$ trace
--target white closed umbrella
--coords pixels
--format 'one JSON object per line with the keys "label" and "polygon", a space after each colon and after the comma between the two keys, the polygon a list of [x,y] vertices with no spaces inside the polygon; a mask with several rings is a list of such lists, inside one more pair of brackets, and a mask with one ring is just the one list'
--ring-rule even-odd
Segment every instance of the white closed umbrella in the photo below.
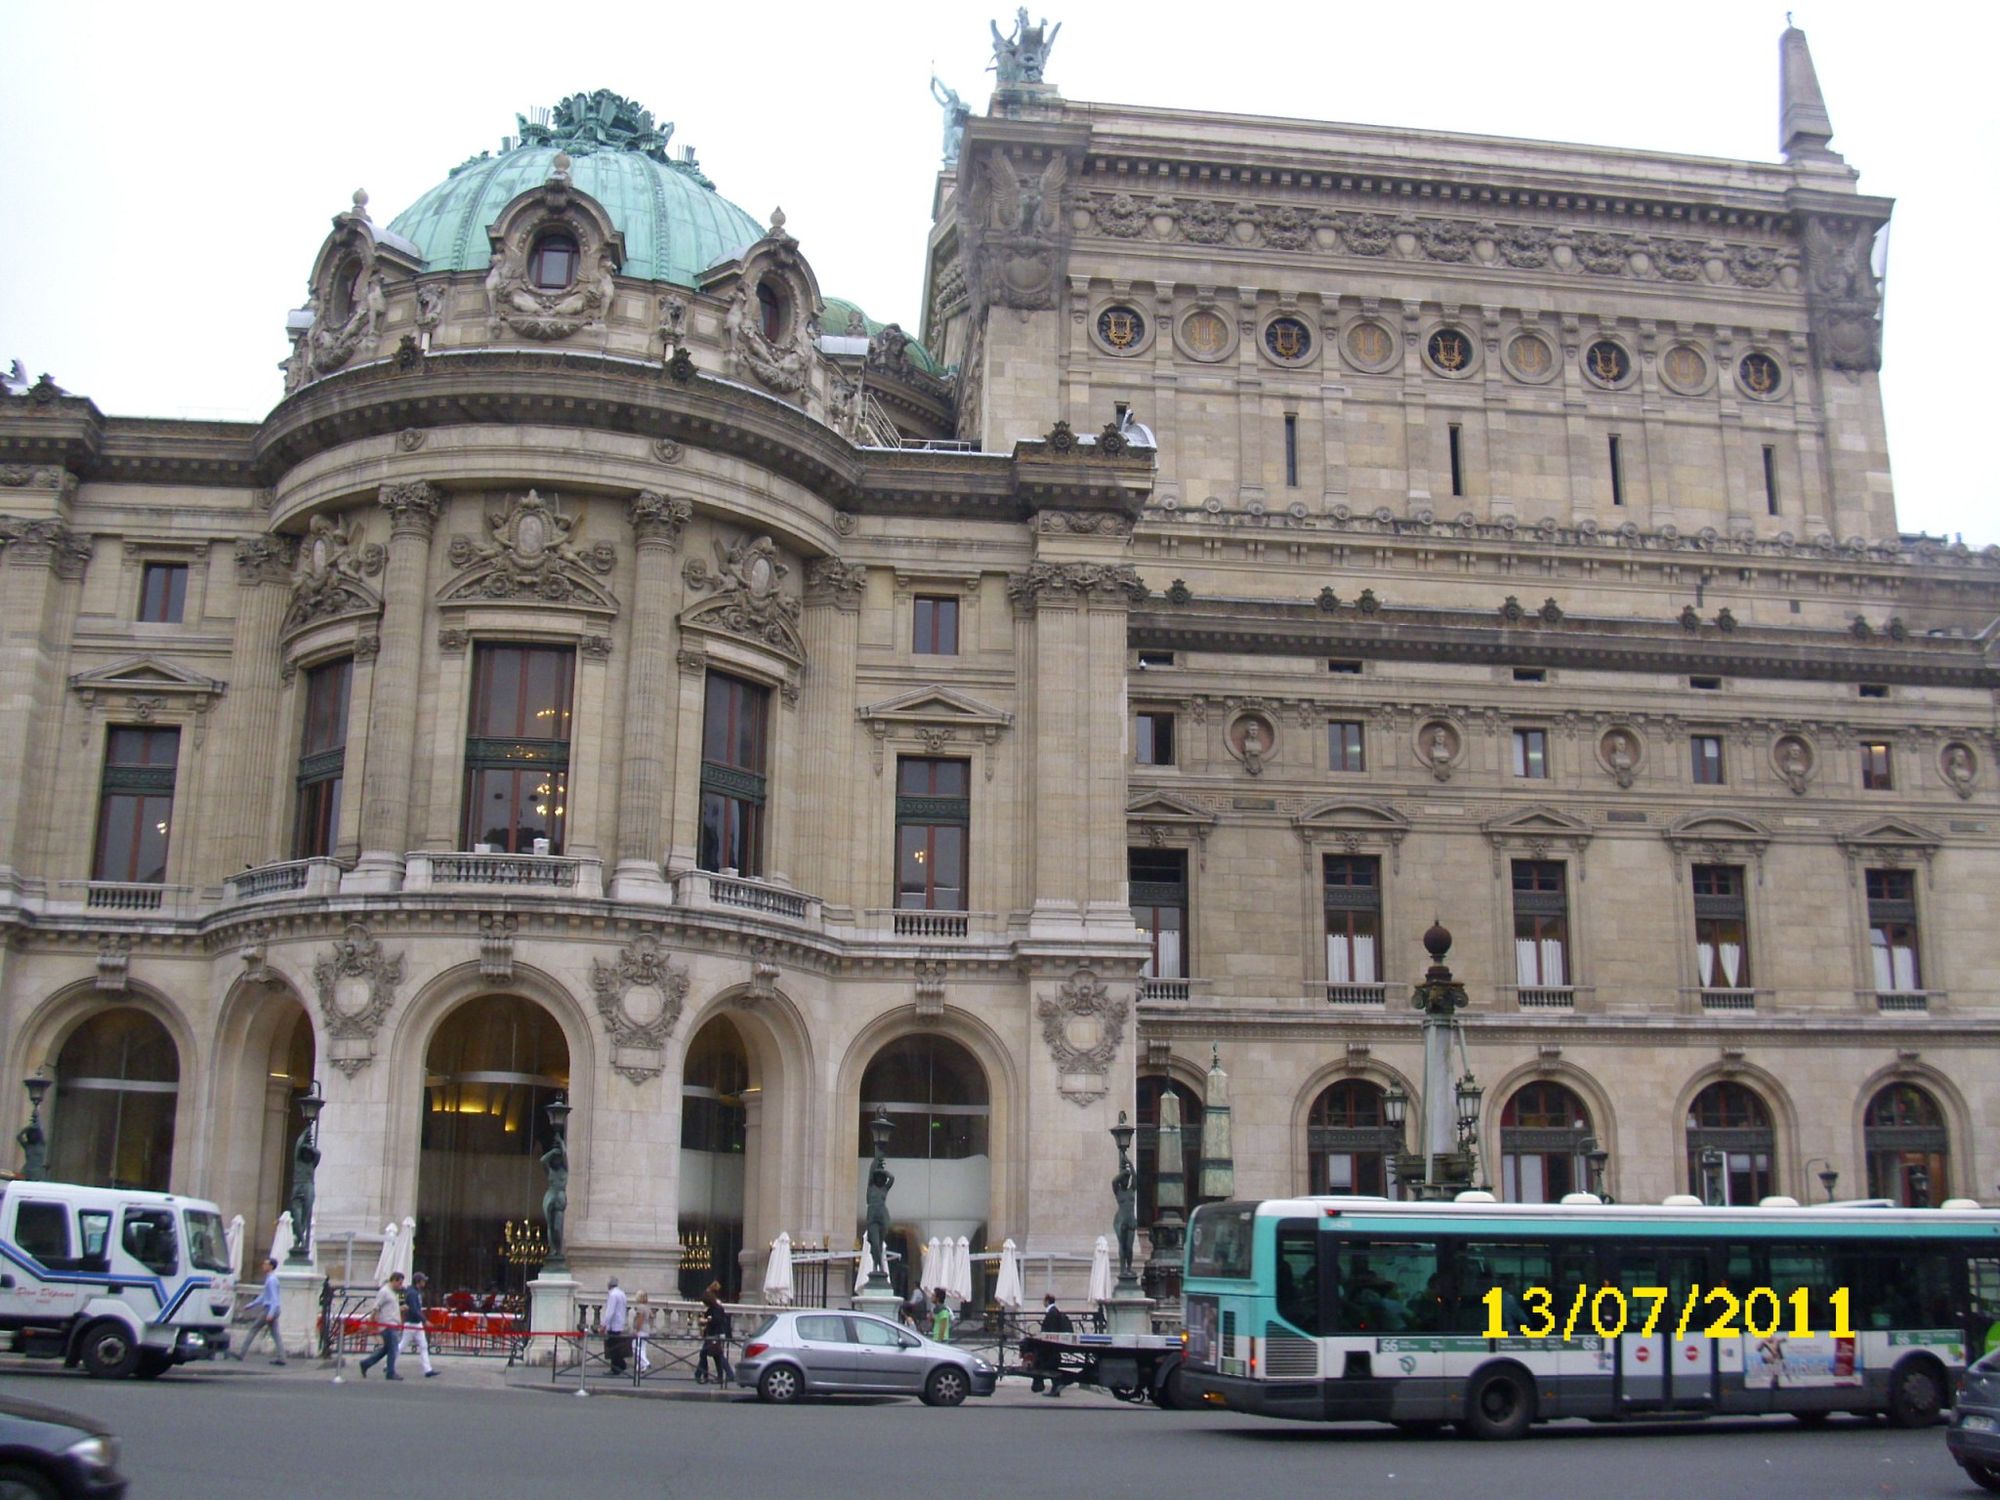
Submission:
{"label": "white closed umbrella", "polygon": [[1014,1241],[1010,1238],[1003,1241],[994,1293],[995,1303],[1009,1311],[1018,1312],[1024,1300],[1022,1269],[1019,1254]]}
{"label": "white closed umbrella", "polygon": [[941,1285],[940,1240],[934,1236],[927,1243],[921,1263],[919,1284],[927,1299],[935,1288]]}
{"label": "white closed umbrella", "polygon": [[414,1274],[414,1261],[415,1221],[413,1217],[406,1216],[402,1222],[401,1230],[397,1243],[397,1253],[395,1269],[400,1270],[408,1282]]}
{"label": "white closed umbrella", "polygon": [[243,1215],[239,1214],[232,1218],[225,1232],[226,1248],[231,1280],[239,1280],[242,1274],[244,1250],[245,1220]]}
{"label": "white closed umbrella", "polygon": [[398,1227],[393,1221],[385,1226],[383,1242],[374,1273],[374,1280],[378,1285],[386,1283],[391,1273],[398,1269]]}
{"label": "white closed umbrella", "polygon": [[270,1251],[270,1258],[283,1265],[295,1244],[295,1236],[292,1217],[289,1211],[284,1211],[278,1216]]}
{"label": "white closed umbrella", "polygon": [[951,1278],[948,1284],[950,1293],[962,1304],[971,1301],[973,1293],[971,1267],[971,1253],[967,1237],[962,1236],[957,1239],[951,1268]]}
{"label": "white closed umbrella", "polygon": [[764,1299],[767,1305],[786,1306],[793,1301],[794,1289],[790,1236],[787,1232],[780,1232],[772,1247],[763,1283]]}
{"label": "white closed umbrella", "polygon": [[1098,1236],[1094,1247],[1088,1282],[1087,1295],[1093,1303],[1101,1304],[1110,1302],[1113,1294],[1113,1285],[1109,1246],[1106,1237]]}

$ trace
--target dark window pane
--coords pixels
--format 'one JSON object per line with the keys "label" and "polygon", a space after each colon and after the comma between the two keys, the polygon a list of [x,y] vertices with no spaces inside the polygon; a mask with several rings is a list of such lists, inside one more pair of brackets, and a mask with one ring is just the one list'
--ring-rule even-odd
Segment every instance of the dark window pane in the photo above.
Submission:
{"label": "dark window pane", "polygon": [[1329,724],[1329,753],[1331,770],[1343,772],[1360,772],[1365,770],[1363,726],[1360,722],[1336,721]]}
{"label": "dark window pane", "polygon": [[188,572],[186,564],[145,564],[142,575],[142,593],[138,619],[143,622],[160,623],[179,623],[183,619]]}
{"label": "dark window pane", "polygon": [[915,601],[914,652],[922,654],[957,655],[959,599],[920,596]]}
{"label": "dark window pane", "polygon": [[568,234],[546,234],[536,244],[532,258],[531,281],[536,288],[544,290],[560,290],[572,284],[576,277],[579,254],[576,240]]}
{"label": "dark window pane", "polygon": [[305,755],[345,749],[352,666],[351,657],[309,669],[307,675],[306,709],[300,754]]}
{"label": "dark window pane", "polygon": [[1174,727],[1174,715],[1148,712],[1137,715],[1135,757],[1138,764],[1162,766],[1175,764]]}

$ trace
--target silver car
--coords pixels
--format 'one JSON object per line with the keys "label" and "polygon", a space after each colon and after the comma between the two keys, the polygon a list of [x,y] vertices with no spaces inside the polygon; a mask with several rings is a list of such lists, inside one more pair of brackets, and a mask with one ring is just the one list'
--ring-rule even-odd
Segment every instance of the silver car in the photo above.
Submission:
{"label": "silver car", "polygon": [[882,1318],[862,1313],[795,1308],[770,1315],[750,1336],[735,1367],[737,1383],[754,1389],[765,1403],[790,1403],[804,1394],[885,1394],[917,1396],[933,1406],[957,1406],[969,1395],[990,1396],[998,1378],[997,1368],[983,1358],[921,1336]]}

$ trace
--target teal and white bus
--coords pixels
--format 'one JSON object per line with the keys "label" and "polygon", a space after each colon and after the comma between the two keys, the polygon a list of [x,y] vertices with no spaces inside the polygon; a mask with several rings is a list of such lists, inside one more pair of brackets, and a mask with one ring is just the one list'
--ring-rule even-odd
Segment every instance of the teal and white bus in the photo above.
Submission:
{"label": "teal and white bus", "polygon": [[1519,1437],[1536,1421],[1788,1412],[1811,1424],[1835,1412],[1883,1412],[1905,1426],[1933,1422],[1971,1354],[1976,1358],[2000,1312],[2000,1213],[1970,1205],[1914,1211],[1874,1205],[1734,1208],[1584,1204],[1513,1205],[1469,1193],[1453,1204],[1333,1197],[1205,1204],[1192,1216],[1184,1282],[1186,1355],[1179,1377],[1185,1397],[1249,1413],[1308,1420],[1380,1420],[1417,1430],[1453,1421],[1480,1438]]}

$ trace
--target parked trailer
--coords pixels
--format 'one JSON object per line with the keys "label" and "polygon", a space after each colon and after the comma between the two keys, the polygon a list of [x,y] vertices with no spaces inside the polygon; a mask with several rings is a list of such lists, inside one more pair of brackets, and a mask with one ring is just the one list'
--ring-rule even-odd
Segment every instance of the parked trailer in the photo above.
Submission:
{"label": "parked trailer", "polygon": [[1190,1404],[1179,1393],[1178,1375],[1184,1346],[1178,1335],[1046,1334],[1027,1334],[1020,1339],[1018,1373],[1050,1382],[1058,1390],[1071,1384],[1102,1388],[1122,1400],[1141,1403],[1149,1399],[1166,1410]]}

